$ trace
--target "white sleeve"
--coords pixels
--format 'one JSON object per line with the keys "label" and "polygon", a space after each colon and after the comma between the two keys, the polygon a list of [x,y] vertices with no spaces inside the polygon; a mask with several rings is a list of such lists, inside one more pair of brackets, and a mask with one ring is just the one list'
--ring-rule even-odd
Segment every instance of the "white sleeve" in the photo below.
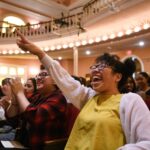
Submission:
{"label": "white sleeve", "polygon": [[120,112],[121,121],[125,135],[127,144],[122,147],[116,150],[150,150],[150,112],[143,100],[139,95],[131,93],[124,95],[121,101]]}
{"label": "white sleeve", "polygon": [[52,77],[56,83],[57,85],[63,93],[66,98],[71,102],[78,108],[81,109],[86,102],[88,100],[96,94],[96,93],[93,89],[86,87],[82,85],[77,81],[71,77],[71,76],[57,61],[52,59],[52,58],[47,55],[45,55],[45,57],[41,60],[42,64],[46,67]]}

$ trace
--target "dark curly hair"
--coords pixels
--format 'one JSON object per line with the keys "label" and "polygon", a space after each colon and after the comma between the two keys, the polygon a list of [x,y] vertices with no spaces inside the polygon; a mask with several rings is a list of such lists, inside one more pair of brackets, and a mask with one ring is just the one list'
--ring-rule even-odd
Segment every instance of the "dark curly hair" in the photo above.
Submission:
{"label": "dark curly hair", "polygon": [[126,66],[128,65],[120,61],[120,58],[116,55],[112,55],[108,53],[104,53],[104,54],[96,58],[95,62],[98,63],[100,62],[105,63],[112,68],[113,72],[116,73],[120,73],[122,76],[121,80],[119,81],[118,86],[119,91],[121,91],[122,86],[124,86],[125,82],[126,84],[127,78],[132,74],[128,72],[128,67],[130,66]]}

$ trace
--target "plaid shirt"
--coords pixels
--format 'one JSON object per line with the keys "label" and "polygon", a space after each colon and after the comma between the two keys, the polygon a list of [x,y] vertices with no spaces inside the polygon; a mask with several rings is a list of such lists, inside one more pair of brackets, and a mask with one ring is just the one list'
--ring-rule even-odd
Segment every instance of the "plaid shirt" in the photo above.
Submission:
{"label": "plaid shirt", "polygon": [[30,99],[31,103],[27,108],[25,112],[24,111],[24,116],[29,126],[29,140],[31,148],[34,149],[38,150],[38,149],[42,150],[42,149],[44,142],[44,141],[61,138],[66,137],[65,128],[66,128],[65,124],[66,120],[66,115],[67,103],[65,98],[60,91],[58,91],[58,90],[54,92],[49,94],[48,96],[45,96],[39,93],[32,97],[32,99]]}

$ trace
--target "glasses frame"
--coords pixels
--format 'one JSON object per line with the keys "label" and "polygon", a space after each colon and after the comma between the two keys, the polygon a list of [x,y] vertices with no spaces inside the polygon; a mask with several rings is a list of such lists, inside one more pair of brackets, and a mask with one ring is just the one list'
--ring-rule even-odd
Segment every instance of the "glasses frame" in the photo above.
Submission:
{"label": "glasses frame", "polygon": [[106,68],[111,67],[106,63],[100,63],[90,66],[91,73],[92,72],[97,71],[101,72]]}

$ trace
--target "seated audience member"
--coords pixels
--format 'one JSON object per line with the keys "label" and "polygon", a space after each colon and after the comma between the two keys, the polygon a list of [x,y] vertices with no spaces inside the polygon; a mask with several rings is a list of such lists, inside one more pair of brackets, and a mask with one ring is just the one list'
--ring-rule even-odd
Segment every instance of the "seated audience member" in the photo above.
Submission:
{"label": "seated audience member", "polygon": [[65,150],[86,150],[84,149],[93,150],[150,150],[150,132],[149,128],[150,124],[150,114],[148,109],[142,99],[139,95],[135,93],[131,93],[121,94],[120,89],[124,84],[128,76],[127,66],[114,56],[107,53],[100,55],[96,60],[94,65],[90,67],[91,71],[91,82],[92,88],[86,87],[82,85],[77,81],[73,79],[70,75],[58,62],[54,60],[38,47],[26,39],[21,33],[17,32],[21,39],[18,39],[17,42],[18,46],[25,51],[28,51],[35,55],[37,55],[39,59],[47,69],[65,96],[77,107],[82,110],[79,114],[76,120],[68,140]]}
{"label": "seated audience member", "polygon": [[1,86],[2,84],[1,89],[1,90],[3,94],[4,95],[0,98],[4,100],[0,102],[3,102],[0,104],[2,104],[4,109],[6,110],[8,107],[11,101],[10,102],[11,98],[10,87],[9,82],[11,78],[4,78],[1,82]]}
{"label": "seated audience member", "polygon": [[131,92],[136,93],[136,86],[134,78],[131,76],[130,75],[127,79],[127,80],[125,84],[121,90],[122,93],[126,93]]}
{"label": "seated audience member", "polygon": [[[13,113],[13,115],[15,115],[19,113],[22,113],[23,118],[27,123],[28,129],[26,134],[28,139],[24,139],[21,141],[24,145],[29,147],[34,150],[42,150],[44,145],[45,141],[57,139],[61,138],[66,137],[66,132],[65,134],[66,126],[65,128],[66,124],[65,125],[66,119],[66,113],[67,105],[65,97],[62,94],[55,84],[53,80],[46,70],[44,71],[43,71],[38,74],[38,78],[40,78],[40,81],[43,86],[38,92],[39,93],[32,97],[31,103],[28,101],[24,94],[24,90],[22,85],[19,79],[18,78],[14,79],[11,80],[11,88],[16,99],[13,99],[12,104],[7,111],[7,116],[12,116],[12,115],[12,111],[16,110],[16,113]],[[18,112],[18,107],[13,107],[15,106],[19,106],[19,110]]]}
{"label": "seated audience member", "polygon": [[[42,65],[40,65],[40,75],[38,75],[34,78],[36,78],[36,82],[37,88],[38,91],[43,88],[43,84],[41,80],[41,77],[44,76],[45,76],[45,72],[46,70],[44,66]],[[55,86],[56,86],[56,85],[55,84]]]}
{"label": "seated audience member", "polygon": [[[36,80],[35,78],[28,78],[25,84],[24,85],[24,93],[29,102],[31,102],[33,96],[33,100],[34,98],[34,97],[37,93],[38,95]],[[28,125],[26,120],[21,117],[19,119],[19,126],[18,126],[15,138],[15,140],[20,141],[20,142],[25,144],[26,145],[23,141],[27,141],[25,140],[28,139]]]}
{"label": "seated audience member", "polygon": [[127,79],[125,83],[121,88],[121,93],[126,93],[131,92],[136,93],[137,90],[135,81],[133,77],[133,72],[134,74],[136,70],[136,66],[134,61],[131,60],[133,59],[126,59],[124,62],[124,63],[126,66],[130,66],[131,67],[127,68],[127,70],[129,77],[128,75]]}
{"label": "seated audience member", "polygon": [[[78,114],[79,114],[79,109],[77,108],[71,103],[69,102],[71,101],[67,100],[67,104],[66,115],[66,135],[69,136],[72,129],[74,123]],[[46,74],[47,72],[44,66],[42,64],[40,67],[40,76],[36,76],[36,82],[37,80],[36,84],[37,83],[38,90],[42,89],[43,85],[41,81],[41,76],[45,76],[45,72]],[[73,76],[73,78],[75,77],[75,79],[79,81],[80,82],[81,82],[79,77],[75,76]],[[55,86],[57,87],[56,84]]]}
{"label": "seated audience member", "polygon": [[26,84],[25,82],[24,89],[25,95],[28,99],[32,97],[37,91],[37,87],[36,80],[35,78],[29,78],[28,80],[27,78]]}
{"label": "seated audience member", "polygon": [[[0,88],[0,120],[5,120],[5,112],[3,104],[3,98],[5,95],[3,93],[1,85]],[[9,104],[10,103],[6,104],[9,105]]]}
{"label": "seated audience member", "polygon": [[137,90],[137,94],[138,94],[142,97],[150,111],[150,99],[149,95],[150,87],[150,77],[148,73],[144,72],[140,72],[136,74],[136,78],[135,79],[138,91]]}
{"label": "seated audience member", "polygon": [[139,91],[146,91],[150,89],[150,75],[149,77],[148,73],[144,72],[139,72],[138,74],[137,72],[135,79],[138,90]]}
{"label": "seated audience member", "polygon": [[[35,81],[36,79],[36,85],[37,89],[35,90],[40,91],[44,86],[43,81],[40,79],[44,77],[48,74],[48,72],[45,67],[41,64],[40,67],[40,72],[37,76],[36,74]],[[54,86],[58,89],[57,85],[55,83]]]}
{"label": "seated audience member", "polygon": [[[13,140],[19,135],[15,135],[16,128],[17,128],[17,132],[18,134],[18,129],[20,129],[20,126],[25,125],[25,122],[22,122],[21,118],[18,116],[14,118],[12,117],[13,118],[8,118],[5,120],[0,122],[1,127],[0,130],[1,131],[0,134],[0,140]],[[4,89],[10,89],[9,80],[12,78],[6,78],[2,80],[2,93],[5,93],[5,95],[3,94],[4,95],[1,99],[1,105],[3,109],[4,107],[4,114],[10,104],[11,103],[10,98],[11,100],[11,95],[7,92],[5,91],[8,91]],[[26,96],[28,99],[29,100],[33,94],[37,91],[36,88],[36,82],[35,78],[29,78],[26,83],[24,87],[24,91]],[[17,124],[15,123],[15,127],[13,122],[15,122],[17,121]],[[23,129],[24,131],[24,128]]]}
{"label": "seated audience member", "polygon": [[[7,116],[1,120],[0,123],[0,140],[4,140],[2,141],[9,140],[13,140],[15,139],[16,129],[17,128],[19,123],[17,117],[7,118]],[[9,81],[12,78],[6,78],[2,80],[2,86],[1,88],[3,95],[1,98],[0,104],[4,111],[3,114],[5,117],[5,113],[9,107],[10,106],[12,97],[11,97]]]}

